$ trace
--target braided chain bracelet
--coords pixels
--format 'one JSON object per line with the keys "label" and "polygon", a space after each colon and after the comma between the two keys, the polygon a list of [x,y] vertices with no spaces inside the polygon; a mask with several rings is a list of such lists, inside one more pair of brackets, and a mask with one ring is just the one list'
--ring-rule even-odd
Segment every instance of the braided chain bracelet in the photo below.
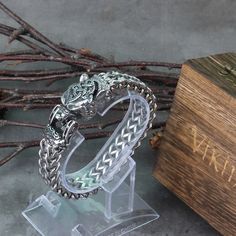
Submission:
{"label": "braided chain bracelet", "polygon": [[[139,146],[142,139],[146,136],[147,130],[151,128],[152,122],[155,117],[156,106],[156,99],[151,90],[141,81],[135,77],[129,75],[116,72],[108,72],[94,75],[90,78],[85,74],[81,75],[79,83],[72,84],[62,96],[61,100],[62,104],[54,107],[49,118],[49,123],[46,128],[44,136],[40,143],[39,158],[39,171],[45,182],[62,197],[75,199],[86,198],[90,195],[97,192],[104,180],[109,182],[114,174],[118,172],[124,163],[128,155],[132,155],[135,149]],[[76,172],[66,175],[65,173],[68,161],[71,155],[78,147],[84,138],[78,131],[78,124],[85,118],[92,118],[97,114],[103,115],[114,105],[126,99],[130,100],[129,108],[122,121],[103,147],[92,161],[84,168]]]}

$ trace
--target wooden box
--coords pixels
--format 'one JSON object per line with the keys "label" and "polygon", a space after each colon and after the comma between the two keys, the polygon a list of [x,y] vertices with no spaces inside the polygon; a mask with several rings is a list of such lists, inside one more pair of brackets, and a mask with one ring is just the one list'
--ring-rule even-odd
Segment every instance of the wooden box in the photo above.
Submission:
{"label": "wooden box", "polygon": [[173,192],[194,210],[204,218],[216,229],[224,235],[236,236],[236,53],[228,53],[199,59],[189,60],[183,65],[175,96],[174,101],[160,147],[155,168],[153,174],[160,182]]}

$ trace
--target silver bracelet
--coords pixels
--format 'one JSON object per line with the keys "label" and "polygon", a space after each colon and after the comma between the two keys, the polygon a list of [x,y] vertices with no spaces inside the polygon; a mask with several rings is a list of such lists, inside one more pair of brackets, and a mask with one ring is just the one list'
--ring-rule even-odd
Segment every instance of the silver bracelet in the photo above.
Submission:
{"label": "silver bracelet", "polygon": [[[155,117],[156,106],[156,99],[151,90],[141,81],[137,78],[129,75],[116,72],[108,72],[94,75],[90,78],[87,74],[82,74],[78,83],[72,84],[62,96],[61,99],[62,104],[54,107],[49,118],[49,123],[46,128],[44,136],[40,143],[39,158],[39,171],[45,182],[55,191],[60,195],[66,198],[74,198],[72,199],[86,198],[91,194],[95,194],[103,183],[111,180],[114,175],[119,171],[128,156],[133,154],[135,148],[140,147],[140,141],[146,136],[147,130],[151,128],[152,122]],[[65,174],[66,167],[69,159],[72,154],[78,147],[83,140],[83,136],[79,132],[78,127],[83,118],[91,118],[98,114],[102,115],[108,111],[112,106],[126,99],[130,99],[129,108],[124,118],[112,135],[94,159],[83,169],[70,174]]]}

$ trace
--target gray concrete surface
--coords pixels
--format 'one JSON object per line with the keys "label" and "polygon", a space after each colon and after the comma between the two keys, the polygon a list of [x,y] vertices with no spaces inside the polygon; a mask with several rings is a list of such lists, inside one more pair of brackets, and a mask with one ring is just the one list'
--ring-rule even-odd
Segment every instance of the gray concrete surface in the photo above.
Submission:
{"label": "gray concrete surface", "polygon": [[[8,0],[4,2],[26,20],[52,39],[59,42],[63,41],[78,48],[83,47],[88,47],[99,53],[107,56],[114,57],[118,60],[139,59],[182,62],[186,59],[235,50],[236,1],[232,0],[197,0],[153,0],[147,1],[141,0],[119,1],[111,0],[89,1],[73,0],[68,1],[64,0]],[[159,220],[143,227],[130,235],[191,236],[215,236],[219,234],[182,202],[178,199],[151,176],[152,168],[157,154],[151,150],[146,139],[142,147],[136,152],[135,157],[137,164],[137,172],[136,191],[162,216]],[[25,152],[4,166],[0,168],[0,236],[9,236],[38,235],[21,215],[21,211],[35,198],[48,190],[37,173],[37,149],[32,149]],[[5,127],[0,129],[0,141],[7,140],[26,140],[30,137],[39,137],[41,132],[28,129]],[[27,112],[17,111],[19,112],[9,112],[7,118],[18,120],[32,119],[36,122],[46,123],[48,114],[39,111]],[[91,147],[98,147],[105,141],[101,139],[87,143],[85,158],[90,156]],[[0,37],[0,51],[19,49],[20,45],[16,43],[6,49],[6,38]],[[0,22],[10,24],[9,18],[0,11]],[[160,119],[165,119],[167,114],[159,114]],[[9,150],[0,150],[1,156]],[[58,86],[66,87],[66,83],[62,83]],[[34,84],[38,89],[42,84]]]}

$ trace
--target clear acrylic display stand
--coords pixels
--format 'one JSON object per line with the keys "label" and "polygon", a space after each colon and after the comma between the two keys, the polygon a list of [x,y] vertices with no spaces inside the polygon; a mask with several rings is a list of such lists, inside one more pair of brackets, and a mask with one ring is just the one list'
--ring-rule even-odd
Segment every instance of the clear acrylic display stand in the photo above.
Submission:
{"label": "clear acrylic display stand", "polygon": [[[49,191],[46,195],[42,195],[30,204],[22,213],[23,215],[40,234],[44,236],[107,236],[111,235],[114,236],[123,235],[138,228],[154,220],[158,219],[159,215],[142,199],[134,192],[135,182],[135,161],[129,156],[132,146],[128,146],[125,151],[121,153],[122,166],[116,163],[111,171],[113,178],[108,174],[106,179],[102,179],[101,188],[97,194],[86,199],[77,200],[70,200],[59,197],[56,193]],[[104,111],[102,108],[100,114],[103,116],[110,107],[124,99],[130,99],[130,106],[123,120],[119,125],[114,133],[107,142],[104,147],[113,139],[116,132],[125,122],[127,118],[131,113],[133,102],[141,102],[147,109],[143,111],[144,116],[143,119],[147,119],[148,106],[143,98],[134,94],[129,94],[111,103]],[[78,132],[73,141],[78,144],[70,150],[65,162],[68,162],[73,152],[80,144],[83,140],[83,136]],[[114,168],[119,170],[114,172]],[[98,155],[95,159],[100,157]],[[74,172],[78,174],[80,172]]]}

